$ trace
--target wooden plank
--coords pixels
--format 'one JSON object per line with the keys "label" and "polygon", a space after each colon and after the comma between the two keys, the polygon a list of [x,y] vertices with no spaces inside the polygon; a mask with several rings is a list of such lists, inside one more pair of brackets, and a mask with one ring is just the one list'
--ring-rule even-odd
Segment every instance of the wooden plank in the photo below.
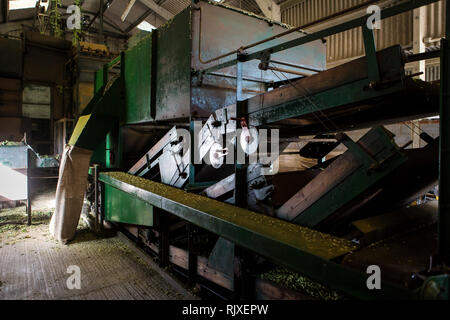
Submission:
{"label": "wooden plank", "polygon": [[282,288],[269,281],[264,280],[259,278],[255,279],[256,299],[259,300],[315,300],[311,297],[306,295],[287,288]]}
{"label": "wooden plank", "polygon": [[130,2],[128,4],[121,17],[121,21],[124,22],[129,13],[134,5],[136,1],[137,0],[130,0]]}
{"label": "wooden plank", "polygon": [[276,211],[276,216],[285,220],[292,220],[317,201],[326,193],[332,189],[344,180],[348,176],[361,166],[361,162],[351,153],[348,151],[334,161],[326,170],[322,172],[308,184],[300,190],[289,200]]}
{"label": "wooden plank", "polygon": [[153,161],[152,160],[155,156],[161,152],[166,145],[176,137],[176,127],[174,127],[164,135],[164,137],[159,140],[137,163],[127,172],[134,175],[136,174],[140,171],[146,166],[147,166],[147,156],[151,163]]}
{"label": "wooden plank", "polygon": [[174,16],[173,14],[161,6],[160,6],[155,2],[152,0],[141,0],[139,1],[152,10],[160,16],[165,19],[168,20],[172,19]]}
{"label": "wooden plank", "polygon": [[[363,165],[363,160],[357,154],[353,154],[351,150],[348,150],[331,164],[307,185],[299,191],[289,200],[279,208],[276,214],[278,217],[289,221],[294,219],[307,209],[328,192],[337,186],[360,167]],[[386,144],[385,140],[381,139],[380,130],[371,130],[357,142],[360,148],[364,150],[364,155],[366,153],[375,159],[381,160],[392,155],[392,150]],[[389,134],[389,132],[383,129]]]}
{"label": "wooden plank", "polygon": [[[202,277],[220,286],[229,290],[233,290],[233,280],[227,275],[208,266],[208,258],[199,256],[197,258],[197,274]],[[173,264],[186,270],[188,270],[188,252],[185,250],[171,245],[169,248],[169,261]],[[156,253],[160,252],[157,246],[150,243],[146,242],[144,243]]]}

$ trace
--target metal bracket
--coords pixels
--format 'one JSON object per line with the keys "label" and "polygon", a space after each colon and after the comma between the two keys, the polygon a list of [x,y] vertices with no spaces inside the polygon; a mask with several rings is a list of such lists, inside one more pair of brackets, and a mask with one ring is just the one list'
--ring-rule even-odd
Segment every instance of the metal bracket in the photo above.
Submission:
{"label": "metal bracket", "polygon": [[368,70],[369,88],[374,89],[381,79],[379,66],[377,58],[376,50],[376,46],[375,42],[373,29],[370,29],[366,26],[362,26],[364,45],[366,56]]}

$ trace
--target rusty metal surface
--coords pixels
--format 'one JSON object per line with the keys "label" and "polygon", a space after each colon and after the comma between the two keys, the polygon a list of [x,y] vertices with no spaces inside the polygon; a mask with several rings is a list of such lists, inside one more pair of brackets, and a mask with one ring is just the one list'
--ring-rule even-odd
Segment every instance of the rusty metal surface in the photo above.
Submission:
{"label": "rusty metal surface", "polygon": [[[276,34],[286,31],[286,28],[280,26],[258,18],[249,14],[241,13],[229,9],[200,2],[198,5],[202,10],[193,10],[193,17],[192,28],[193,40],[192,67],[198,70],[205,69],[233,59],[237,57],[228,57],[212,63],[202,64],[199,58],[199,40],[200,30],[199,25],[201,12],[202,18],[201,43],[200,51],[202,60],[207,60],[249,44],[268,38]],[[325,44],[318,40],[307,45],[287,50],[273,55],[274,60],[286,62],[297,65],[303,65],[323,69],[325,68]],[[244,76],[251,76],[276,81],[276,76],[271,72],[263,72],[263,76],[258,68],[259,61],[245,63],[244,72]],[[251,49],[248,53],[259,50],[303,36],[303,33],[298,32],[286,36],[280,39],[276,39]],[[235,70],[226,70],[231,74],[235,74]]]}
{"label": "rusty metal surface", "polygon": [[156,88],[156,120],[166,120],[188,118],[190,114],[190,96],[191,62],[190,58],[191,46],[191,33],[190,28],[191,12],[189,7],[166,24],[158,29],[157,36],[157,70],[156,79],[157,83]]}
{"label": "rusty metal surface", "polygon": [[[192,12],[192,69],[197,70],[202,70],[220,63],[235,59],[236,54],[210,63],[201,63],[241,47],[286,31],[286,28],[276,24],[272,24],[267,21],[250,14],[236,11],[220,6],[212,5],[201,1]],[[227,77],[205,75],[200,85],[198,79],[193,79],[191,98],[193,115],[199,117],[207,117],[214,110],[235,103],[236,99],[235,89],[236,80],[228,76],[234,77],[236,73],[235,67],[230,67],[216,73],[223,74]],[[287,50],[273,55],[273,59],[293,64],[321,69],[325,69],[325,44],[319,40],[307,45]],[[243,82],[243,91],[245,99],[267,91],[263,82],[279,81],[285,77],[278,72],[258,70],[259,61],[254,60],[243,64],[243,78],[253,80]],[[281,38],[273,40],[248,50],[249,53],[261,49],[305,35],[303,33],[297,32]],[[298,77],[295,75],[287,75],[288,78]]]}

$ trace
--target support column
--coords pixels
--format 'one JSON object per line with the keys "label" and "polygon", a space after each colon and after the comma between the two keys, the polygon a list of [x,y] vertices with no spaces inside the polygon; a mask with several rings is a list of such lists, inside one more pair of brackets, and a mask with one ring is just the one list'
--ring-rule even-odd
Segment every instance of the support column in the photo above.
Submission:
{"label": "support column", "polygon": [[446,265],[450,265],[450,42],[450,0],[446,0],[446,21],[445,38],[441,42],[441,92],[440,115],[440,151],[439,174],[439,256]]}
{"label": "support column", "polygon": [[32,161],[31,156],[31,152],[32,154],[31,148],[27,148],[27,203],[26,207],[27,217],[27,225],[31,227],[32,221],[31,198],[31,168],[30,168]]}
{"label": "support column", "polygon": [[[236,133],[235,156],[235,192],[234,190],[235,205],[239,207],[246,208],[248,204],[247,193],[248,192],[247,179],[248,157],[245,153],[240,144],[243,124],[248,123],[247,114],[247,101],[243,95],[243,70],[245,59],[245,54],[239,52],[238,59],[236,77],[236,130],[242,129],[239,135],[237,130]],[[254,280],[252,276],[252,253],[241,247],[235,245],[234,254],[235,252],[234,263],[234,300],[243,300],[254,299]]]}
{"label": "support column", "polygon": [[[421,7],[413,10],[413,53],[416,54],[425,52],[426,48],[424,41],[424,39],[426,28],[426,5]],[[411,126],[412,130],[411,134],[413,143],[412,146],[414,148],[420,148],[421,144],[421,140],[419,135],[420,131],[420,123],[417,119],[411,122]],[[419,73],[423,73],[414,78],[419,79],[425,81],[426,61],[422,59],[422,61],[413,62],[412,65],[413,66],[412,73],[414,74]]]}
{"label": "support column", "polygon": [[168,213],[158,208],[154,207],[154,215],[158,215],[159,233],[159,263],[161,267],[165,267],[169,265],[170,246],[169,245],[169,220]]}
{"label": "support column", "polygon": [[187,224],[188,246],[188,282],[191,287],[195,284],[197,276],[197,256],[194,239],[196,231],[196,229],[194,225],[189,223]]}
{"label": "support column", "polygon": [[100,44],[104,44],[103,31],[103,21],[104,9],[103,11],[104,1],[102,0],[100,0],[99,15],[100,22],[99,31],[99,42]]}
{"label": "support column", "polygon": [[[426,47],[423,40],[425,35],[426,27],[426,5],[421,7],[413,10],[413,53],[416,54],[425,52]],[[412,62],[413,69],[412,74],[423,72],[423,74],[416,77],[415,78],[425,81],[425,60],[420,61]]]}

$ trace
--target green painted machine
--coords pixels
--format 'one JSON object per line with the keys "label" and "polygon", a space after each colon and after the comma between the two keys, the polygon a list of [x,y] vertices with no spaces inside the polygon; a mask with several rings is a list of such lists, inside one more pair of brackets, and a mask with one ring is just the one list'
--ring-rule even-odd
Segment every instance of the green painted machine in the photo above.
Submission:
{"label": "green painted machine", "polygon": [[[140,244],[156,255],[163,266],[171,265],[192,283],[196,283],[224,297],[251,298],[303,297],[299,292],[284,291],[264,276],[277,266],[284,267],[311,283],[324,286],[341,296],[365,299],[449,299],[448,257],[450,248],[446,234],[450,233],[448,214],[434,202],[411,207],[413,201],[436,185],[441,174],[441,204],[449,201],[442,186],[448,178],[439,169],[440,145],[446,145],[449,134],[434,139],[424,134],[425,148],[414,149],[396,145],[393,134],[382,125],[438,115],[440,104],[446,108],[447,70],[444,63],[441,85],[417,80],[405,74],[404,63],[428,58],[431,54],[407,56],[399,45],[376,51],[373,30],[367,28],[366,16],[311,34],[214,3],[194,1],[187,9],[97,72],[95,96],[80,116],[69,145],[93,151],[91,174],[87,195],[95,213],[102,219],[115,223]],[[323,38],[352,28],[362,28],[367,56],[325,71],[326,44]],[[277,172],[278,154],[291,140],[312,135],[317,137],[301,153],[312,159],[320,159],[316,165],[302,171]],[[410,0],[382,10],[382,19],[435,2],[431,0]],[[381,290],[371,287],[367,269],[375,264],[381,271]],[[360,140],[354,141],[345,132],[359,128],[371,128]],[[343,143],[347,150],[334,158],[328,154]]]}

